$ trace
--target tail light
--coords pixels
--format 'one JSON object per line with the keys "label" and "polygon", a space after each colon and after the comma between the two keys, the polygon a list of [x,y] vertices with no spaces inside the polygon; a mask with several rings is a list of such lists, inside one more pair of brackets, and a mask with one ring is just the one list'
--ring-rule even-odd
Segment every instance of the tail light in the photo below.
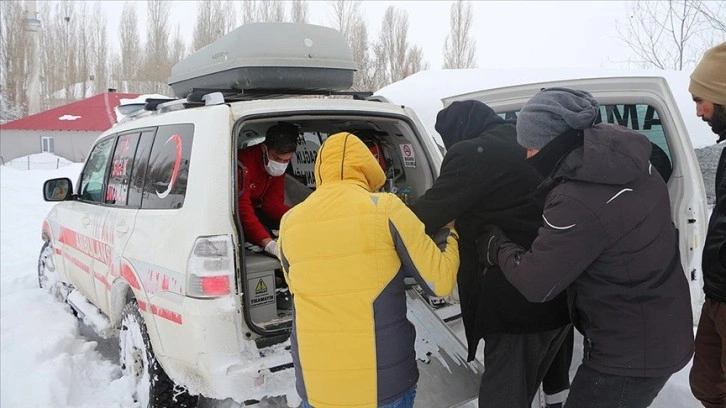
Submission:
{"label": "tail light", "polygon": [[231,237],[226,235],[197,237],[187,264],[187,285],[186,292],[187,296],[199,298],[214,298],[231,294],[234,286],[234,255]]}

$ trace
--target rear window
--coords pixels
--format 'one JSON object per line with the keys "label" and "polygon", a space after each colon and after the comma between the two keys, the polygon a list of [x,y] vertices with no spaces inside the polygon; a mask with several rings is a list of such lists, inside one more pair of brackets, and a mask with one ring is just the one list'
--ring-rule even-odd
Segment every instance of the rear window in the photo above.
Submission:
{"label": "rear window", "polygon": [[194,132],[194,124],[173,125],[159,126],[153,142],[147,167],[145,172],[142,203],[141,208],[148,209],[177,209],[183,206],[186,193],[190,159]]}

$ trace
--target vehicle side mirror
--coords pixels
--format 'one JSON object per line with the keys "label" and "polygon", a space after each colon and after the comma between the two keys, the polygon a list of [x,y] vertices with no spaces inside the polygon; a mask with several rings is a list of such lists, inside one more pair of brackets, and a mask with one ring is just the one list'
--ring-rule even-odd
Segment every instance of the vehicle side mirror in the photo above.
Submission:
{"label": "vehicle side mirror", "polygon": [[72,186],[72,181],[68,178],[58,178],[45,181],[43,188],[43,192],[45,201],[62,201],[70,199],[73,191]]}

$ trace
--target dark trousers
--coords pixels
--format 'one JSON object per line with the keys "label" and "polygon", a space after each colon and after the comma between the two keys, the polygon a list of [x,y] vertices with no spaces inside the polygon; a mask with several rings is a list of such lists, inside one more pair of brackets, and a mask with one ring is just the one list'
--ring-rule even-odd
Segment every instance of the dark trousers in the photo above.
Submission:
{"label": "dark trousers", "polygon": [[479,408],[499,408],[503,407],[512,408],[529,408],[550,365],[572,325],[567,325],[557,329],[543,332],[516,334],[498,333],[488,335],[484,338],[485,342],[485,370],[481,380],[479,396]]}
{"label": "dark trousers", "polygon": [[545,403],[550,404],[562,403],[566,400],[567,391],[570,387],[570,381],[569,372],[572,360],[574,344],[574,327],[571,327],[543,379],[542,383],[545,396]]}
{"label": "dark trousers", "polygon": [[581,364],[573,380],[565,406],[567,408],[645,408],[649,406],[671,376],[657,377],[633,377],[605,374]]}
{"label": "dark trousers", "polygon": [[721,408],[726,407],[726,304],[707,298],[702,310],[695,341],[695,353],[692,368],[690,374],[690,383],[693,394],[706,408]]}

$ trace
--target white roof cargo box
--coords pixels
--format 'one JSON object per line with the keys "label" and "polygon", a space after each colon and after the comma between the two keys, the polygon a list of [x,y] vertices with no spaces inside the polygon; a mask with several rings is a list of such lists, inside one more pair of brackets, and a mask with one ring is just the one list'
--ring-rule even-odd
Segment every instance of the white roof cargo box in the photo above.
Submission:
{"label": "white roof cargo box", "polygon": [[186,97],[192,89],[245,90],[342,90],[351,88],[356,67],[350,48],[340,32],[331,28],[307,24],[291,23],[251,23],[242,25],[173,66],[168,82],[177,97]]}

